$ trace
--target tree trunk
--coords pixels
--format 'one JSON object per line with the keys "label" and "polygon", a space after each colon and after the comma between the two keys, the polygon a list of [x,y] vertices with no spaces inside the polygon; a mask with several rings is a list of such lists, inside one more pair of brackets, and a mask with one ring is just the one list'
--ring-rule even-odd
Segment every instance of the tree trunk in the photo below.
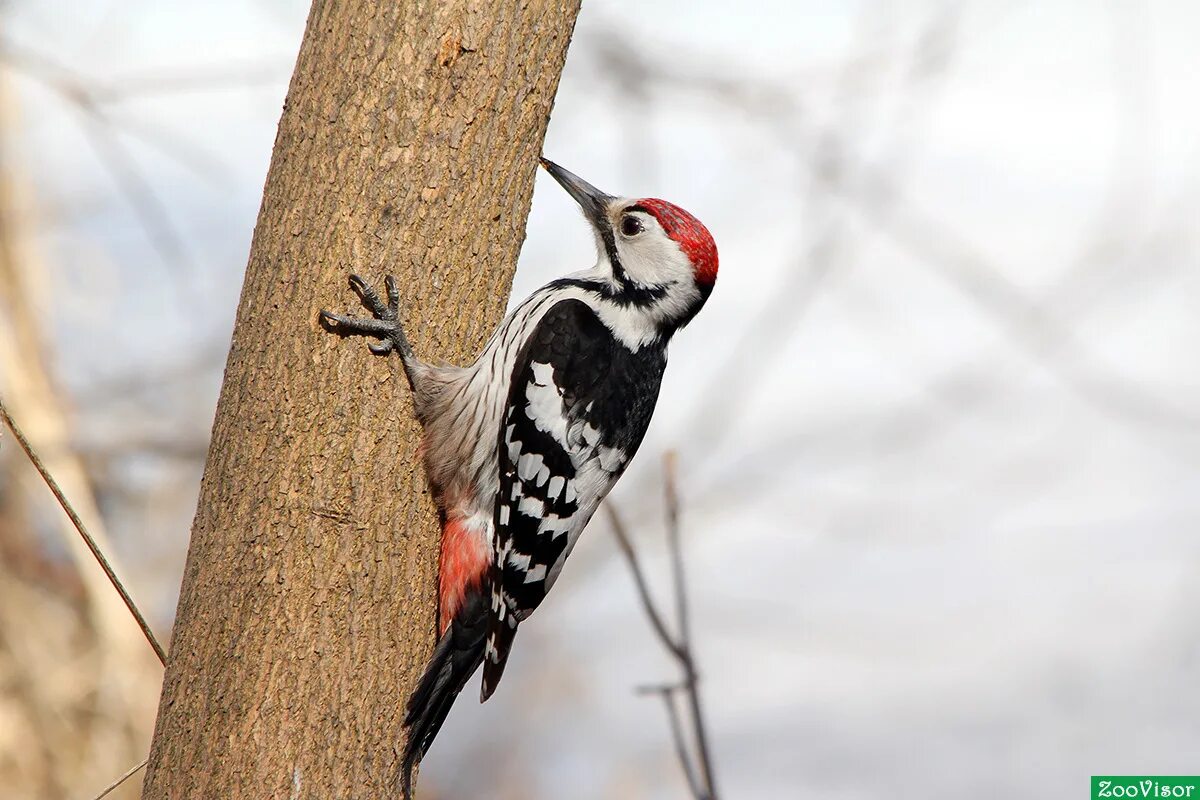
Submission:
{"label": "tree trunk", "polygon": [[318,309],[359,309],[345,279],[351,270],[377,282],[388,271],[399,278],[408,333],[422,358],[466,363],[477,353],[504,310],[527,216],[538,157],[579,0],[396,2],[317,0],[312,9],[280,125],[245,278],[191,539],[144,793],[145,798],[381,798],[395,795],[405,702],[433,646],[438,528],[416,451],[419,433],[399,360],[371,357],[361,339],[343,340],[321,330]]}

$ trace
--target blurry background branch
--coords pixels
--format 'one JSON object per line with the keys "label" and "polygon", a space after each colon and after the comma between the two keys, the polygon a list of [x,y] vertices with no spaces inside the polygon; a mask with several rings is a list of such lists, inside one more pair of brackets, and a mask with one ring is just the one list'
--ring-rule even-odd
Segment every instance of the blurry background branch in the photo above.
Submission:
{"label": "blurry background branch", "polygon": [[[621,552],[627,562],[642,606],[659,640],[676,661],[682,673],[682,680],[677,684],[665,684],[643,687],[642,691],[659,695],[665,704],[677,755],[692,794],[698,800],[717,800],[717,795],[712,756],[699,687],[699,678],[693,654],[689,607],[680,529],[679,497],[676,484],[676,455],[668,452],[663,460],[664,492],[668,549],[670,553],[672,594],[674,601],[676,634],[671,633],[651,593],[630,536],[613,502],[605,504],[611,526]],[[676,703],[681,695],[686,706],[692,745],[687,743]]]}
{"label": "blurry background branch", "polygon": [[[937,98],[936,89],[952,62],[960,2],[941,5],[913,40],[902,103],[889,131],[895,137],[891,151],[885,147],[869,161],[853,152],[850,136],[855,127],[854,109],[866,96],[862,89],[887,62],[877,58],[847,59],[838,84],[837,116],[820,130],[814,128],[801,97],[776,84],[729,76],[739,72],[732,64],[714,65],[699,54],[682,55],[674,49],[672,61],[653,61],[630,47],[617,28],[606,29],[597,72],[622,87],[637,85],[632,100],[687,91],[752,118],[795,152],[810,178],[804,213],[810,218],[835,199],[863,218],[875,234],[886,236],[952,285],[996,323],[998,332],[1053,372],[1078,396],[1127,424],[1166,428],[1165,433],[1200,432],[1200,416],[1177,402],[1149,394],[1141,384],[1105,369],[1071,330],[1069,311],[1079,316],[1078,298],[1092,260],[1071,271],[1042,298],[1029,298],[1005,276],[1015,271],[989,259],[947,225],[921,212],[919,203],[902,192],[903,169],[913,145],[914,125]],[[758,388],[758,380],[769,374],[795,336],[806,311],[837,265],[849,261],[846,224],[838,215],[817,229],[820,239],[796,248],[802,257],[785,282],[770,293],[767,306],[743,329],[729,357],[713,370],[714,384],[694,410],[689,428],[707,431],[706,447],[715,448],[731,426],[705,426],[706,420],[726,417]],[[943,385],[969,382],[969,364],[938,380]],[[1096,233],[1101,242],[1111,242],[1111,226],[1104,225]],[[875,6],[863,6],[863,19],[878,20]],[[1127,185],[1118,181],[1111,195],[1119,197]],[[1122,119],[1139,120],[1136,105]]]}
{"label": "blurry background branch", "polygon": [[116,790],[141,770],[147,766],[148,759],[144,759],[131,767],[118,777],[95,796],[94,800],[101,800]]}
{"label": "blurry background branch", "polygon": [[[121,600],[92,561],[93,555],[78,533],[87,528],[96,551],[115,554],[86,465],[70,447],[72,421],[47,361],[42,324],[46,316],[43,291],[49,282],[31,230],[20,223],[22,177],[12,143],[13,100],[5,76],[0,75],[0,311],[0,388],[6,400],[5,421],[10,411],[22,420],[30,449],[43,453],[43,474],[54,474],[61,494],[72,498],[73,512],[66,517],[50,510],[54,502],[39,476],[17,453],[5,451],[0,461],[2,493],[0,536],[9,540],[8,549],[30,540],[21,527],[37,523],[57,532],[58,546],[70,555],[74,567],[69,574],[57,568],[10,573],[8,563],[0,565],[0,637],[0,673],[24,686],[21,703],[11,705],[0,738],[12,738],[11,746],[0,746],[0,785],[39,787],[43,796],[58,796],[82,779],[98,784],[147,747],[148,727],[143,716],[152,709],[153,690],[159,677]],[[46,602],[66,576],[81,591],[58,596],[71,603]],[[14,746],[20,740],[39,741],[42,750],[36,753]],[[11,563],[42,563],[41,556],[31,556]],[[38,579],[59,576],[50,584]]]}
{"label": "blurry background branch", "polygon": [[50,490],[96,562],[136,623],[161,664],[166,663],[166,654],[149,625],[117,575],[113,566],[93,535],[89,533],[81,518],[49,471],[9,412],[0,395],[0,419],[10,431],[33,466]]}

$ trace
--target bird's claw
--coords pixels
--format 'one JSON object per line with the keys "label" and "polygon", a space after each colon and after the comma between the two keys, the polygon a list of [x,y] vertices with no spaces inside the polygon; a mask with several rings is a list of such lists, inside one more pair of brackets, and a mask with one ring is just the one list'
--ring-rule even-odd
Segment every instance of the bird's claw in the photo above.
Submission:
{"label": "bird's claw", "polygon": [[320,319],[344,335],[362,335],[378,337],[380,341],[367,344],[370,351],[377,355],[387,355],[395,350],[404,356],[412,353],[399,317],[400,294],[396,279],[390,275],[385,277],[387,300],[386,304],[374,289],[358,274],[350,274],[348,280],[350,286],[358,295],[363,305],[372,312],[375,318],[355,317],[320,310]]}

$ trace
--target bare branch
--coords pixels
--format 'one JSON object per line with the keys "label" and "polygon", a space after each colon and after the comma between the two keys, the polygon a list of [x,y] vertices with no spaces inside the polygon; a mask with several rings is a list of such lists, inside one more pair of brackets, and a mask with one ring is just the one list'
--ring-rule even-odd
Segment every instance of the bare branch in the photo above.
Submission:
{"label": "bare branch", "polygon": [[[168,268],[192,268],[195,262],[182,236],[173,227],[165,203],[156,193],[119,137],[122,127],[107,114],[100,101],[107,95],[102,86],[41,54],[0,39],[0,61],[46,86],[79,111],[82,117],[82,128],[105,168],[112,174],[119,190],[126,198],[156,253]],[[182,143],[177,135],[166,134],[144,124],[139,126],[128,127],[128,131],[207,179],[227,171],[219,160]]]}
{"label": "bare branch", "polygon": [[108,85],[94,92],[96,101],[111,104],[165,95],[176,96],[185,93],[214,92],[271,87],[286,83],[290,75],[288,57],[279,58],[194,66],[169,70],[160,68],[149,71],[127,73],[110,79]]}
{"label": "bare branch", "polygon": [[698,677],[692,655],[689,613],[680,532],[679,498],[677,489],[676,472],[677,458],[675,452],[667,452],[664,457],[665,501],[667,518],[667,537],[673,563],[673,579],[677,608],[677,616],[679,628],[679,658],[685,674],[685,691],[691,714],[699,764],[703,775],[707,798],[713,800],[717,797],[712,758],[698,686]]}
{"label": "bare branch", "polygon": [[697,776],[695,767],[689,754],[684,736],[682,720],[675,702],[675,693],[685,688],[678,686],[659,686],[651,692],[659,695],[663,701],[667,714],[673,742],[675,747],[677,756],[692,794],[696,798],[711,798],[711,793],[706,793]]}
{"label": "bare branch", "polygon": [[18,47],[0,38],[0,63],[39,83],[90,119],[140,139],[176,161],[204,180],[224,179],[229,173],[229,167],[223,160],[190,143],[177,132],[162,129],[154,125],[125,118],[118,121],[111,114],[106,104],[121,97],[127,86],[123,81],[105,85],[92,76],[85,76],[35,51]]}
{"label": "bare branch", "polygon": [[[672,579],[679,636],[672,636],[651,594],[631,539],[622,519],[612,503],[605,504],[615,537],[632,573],[639,598],[653,629],[664,646],[677,661],[683,673],[683,679],[680,683],[656,684],[637,688],[638,694],[659,694],[666,705],[675,748],[693,796],[699,800],[717,800],[712,757],[698,687],[698,678],[691,649],[690,622],[680,531],[680,504],[676,481],[676,455],[670,451],[664,456],[667,536],[672,566]],[[683,723],[675,701],[675,694],[686,695],[696,753],[694,759],[689,753],[683,731]]]}
{"label": "bare branch", "polygon": [[85,128],[89,141],[125,196],[160,259],[169,269],[181,267],[190,268],[193,262],[183,238],[174,229],[165,204],[157,195],[112,127],[111,122],[103,116],[91,115],[87,119],[89,124]]}
{"label": "bare branch", "polygon": [[637,556],[623,521],[614,505],[609,502],[604,504],[609,517],[613,532],[630,568],[643,607],[655,631],[663,645],[677,658],[682,658],[680,648],[668,630],[652,598]]}
{"label": "bare branch", "polygon": [[0,417],[11,431],[18,443],[53,494],[81,536],[87,546],[141,629],[144,636],[153,649],[160,662],[165,666],[166,654],[146,620],[130,596],[109,562],[92,537],[56,482],[46,469],[43,463],[9,413],[4,403],[0,399]]}
{"label": "bare branch", "polygon": [[143,759],[142,761],[130,768],[113,782],[92,799],[94,800],[101,800],[106,796],[147,765],[149,759]]}
{"label": "bare branch", "polygon": [[675,692],[684,690],[687,686],[681,682],[673,683],[658,683],[639,686],[635,689],[635,693],[639,695],[656,695],[662,692]]}
{"label": "bare branch", "polygon": [[684,569],[680,539],[679,510],[679,502],[676,484],[676,455],[672,450],[664,454],[664,494],[666,513],[667,541],[671,554],[672,576],[675,598],[677,623],[681,642],[685,648],[690,642],[690,629]]}

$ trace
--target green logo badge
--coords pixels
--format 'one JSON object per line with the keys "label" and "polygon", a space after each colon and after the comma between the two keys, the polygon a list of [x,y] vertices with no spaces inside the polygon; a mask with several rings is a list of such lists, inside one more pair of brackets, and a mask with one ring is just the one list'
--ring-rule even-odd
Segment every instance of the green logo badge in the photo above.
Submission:
{"label": "green logo badge", "polygon": [[1200,777],[1196,776],[1091,776],[1091,800],[1113,798],[1194,798],[1200,800]]}

